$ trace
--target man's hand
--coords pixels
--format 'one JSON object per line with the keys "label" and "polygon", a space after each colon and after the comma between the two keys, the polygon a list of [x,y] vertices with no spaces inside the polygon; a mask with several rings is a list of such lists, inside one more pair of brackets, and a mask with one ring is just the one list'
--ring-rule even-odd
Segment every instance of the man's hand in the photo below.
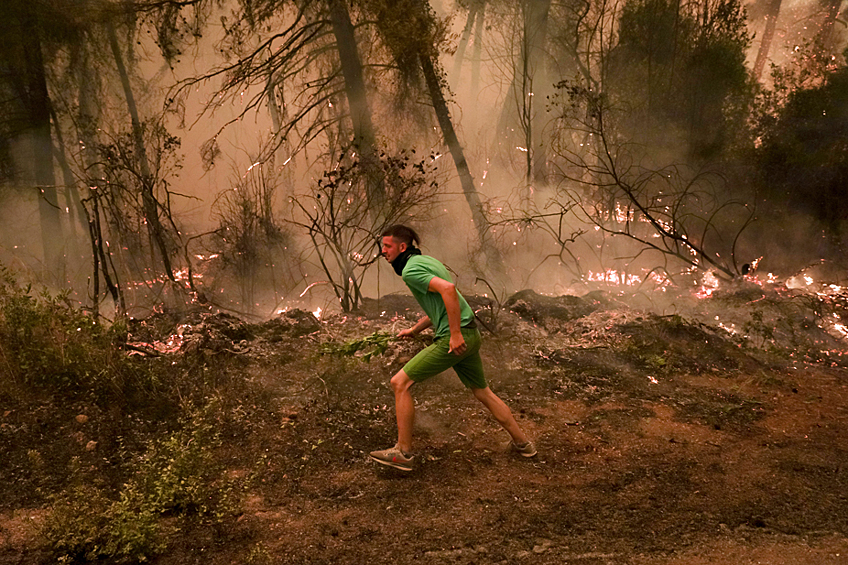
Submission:
{"label": "man's hand", "polygon": [[461,333],[451,334],[449,345],[449,352],[456,355],[460,355],[464,354],[467,350],[467,346],[464,338]]}
{"label": "man's hand", "polygon": [[415,337],[416,333],[415,334],[414,328],[406,328],[408,329],[401,330],[397,335],[398,338],[400,338]]}

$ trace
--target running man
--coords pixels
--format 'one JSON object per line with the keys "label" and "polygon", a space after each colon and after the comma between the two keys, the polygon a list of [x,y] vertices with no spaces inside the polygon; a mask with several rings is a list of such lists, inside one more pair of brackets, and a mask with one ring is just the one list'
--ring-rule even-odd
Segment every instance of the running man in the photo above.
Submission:
{"label": "running man", "polygon": [[407,226],[393,225],[382,234],[382,254],[408,287],[426,314],[411,328],[400,331],[398,337],[411,337],[432,326],[434,330],[434,343],[420,352],[392,377],[390,382],[395,396],[398,441],[394,447],[370,453],[371,458],[379,463],[404,471],[411,471],[414,457],[411,453],[414,416],[414,403],[410,390],[412,384],[422,382],[450,368],[455,370],[461,381],[490,412],[511,437],[510,448],[525,457],[534,457],[537,451],[517,423],[508,406],[488,388],[480,355],[481,335],[477,328],[473,311],[455,287],[445,266],[433,257],[423,255],[415,245],[421,243],[418,234]]}

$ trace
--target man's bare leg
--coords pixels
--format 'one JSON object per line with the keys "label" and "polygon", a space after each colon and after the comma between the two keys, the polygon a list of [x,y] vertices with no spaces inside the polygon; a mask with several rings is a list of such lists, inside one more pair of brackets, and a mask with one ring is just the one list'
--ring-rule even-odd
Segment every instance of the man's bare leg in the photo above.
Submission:
{"label": "man's bare leg", "polygon": [[498,422],[510,435],[515,444],[523,445],[528,441],[527,437],[518,425],[510,409],[489,387],[482,389],[471,389],[474,395],[492,414]]}
{"label": "man's bare leg", "polygon": [[409,453],[411,450],[415,409],[414,402],[410,390],[410,386],[414,383],[404,371],[400,370],[391,380],[390,382],[395,395],[396,415],[398,430],[398,445],[402,451]]}

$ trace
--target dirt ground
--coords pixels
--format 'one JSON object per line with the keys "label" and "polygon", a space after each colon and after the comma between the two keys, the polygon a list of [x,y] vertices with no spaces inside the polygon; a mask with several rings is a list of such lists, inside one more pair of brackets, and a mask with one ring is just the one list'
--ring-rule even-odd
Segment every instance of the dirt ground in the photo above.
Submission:
{"label": "dirt ground", "polygon": [[[562,331],[503,313],[496,336],[484,331],[483,355],[492,389],[508,403],[539,449],[538,457],[525,459],[507,450],[508,437],[450,372],[416,387],[416,470],[407,474],[369,462],[366,453],[395,443],[394,409],[388,379],[421,344],[412,342],[397,343],[369,361],[326,352],[326,345],[409,326],[413,313],[334,317],[311,334],[274,341],[255,339],[244,367],[246,380],[264,390],[261,402],[241,408],[243,416],[226,425],[226,460],[233,476],[254,473],[256,478],[245,498],[243,513],[221,531],[184,532],[155,563],[165,565],[242,563],[601,564],[666,565],[746,564],[797,565],[848,564],[848,372],[842,367],[750,350],[717,330],[679,319],[609,309],[571,322]],[[43,563],[37,528],[49,508],[15,508],[0,514],[0,563]]]}

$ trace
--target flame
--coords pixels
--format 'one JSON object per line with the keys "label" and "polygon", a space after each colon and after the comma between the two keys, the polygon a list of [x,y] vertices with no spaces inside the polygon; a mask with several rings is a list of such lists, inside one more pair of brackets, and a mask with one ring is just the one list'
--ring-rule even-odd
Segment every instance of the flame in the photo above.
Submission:
{"label": "flame", "polygon": [[[617,203],[615,209],[615,218],[617,222],[622,223],[626,223],[632,220],[634,216],[634,211],[628,208],[624,208],[621,204]],[[643,218],[642,221],[648,221]]]}
{"label": "flame", "polygon": [[607,271],[601,272],[595,272],[589,271],[587,277],[588,281],[605,282],[629,286],[641,284],[642,280],[640,276],[623,272],[620,272],[614,269],[608,269]]}
{"label": "flame", "polygon": [[588,271],[586,279],[591,282],[603,282],[611,285],[626,286],[638,286],[646,282],[650,282],[654,284],[656,289],[666,293],[668,287],[672,286],[672,282],[663,274],[652,270],[644,274],[646,270],[643,269],[643,275],[624,272],[613,269],[607,269],[606,271],[598,272]]}
{"label": "flame", "polygon": [[719,287],[719,280],[712,271],[707,271],[704,275],[701,285],[694,295],[702,299],[711,296]]}

